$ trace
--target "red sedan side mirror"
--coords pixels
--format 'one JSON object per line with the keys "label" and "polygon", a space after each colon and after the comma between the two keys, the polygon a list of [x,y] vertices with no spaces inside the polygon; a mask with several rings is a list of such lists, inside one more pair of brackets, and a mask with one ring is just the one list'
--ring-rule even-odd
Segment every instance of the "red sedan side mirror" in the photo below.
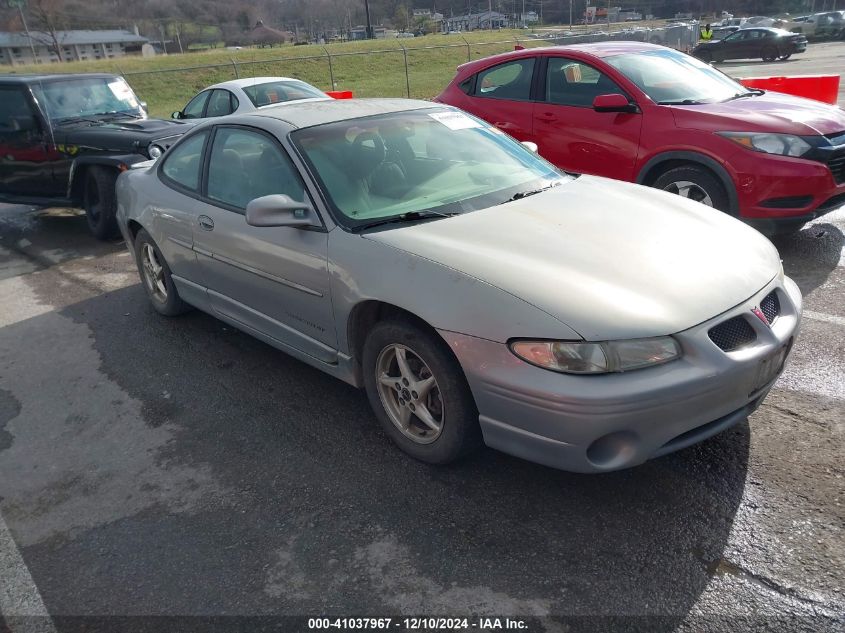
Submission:
{"label": "red sedan side mirror", "polygon": [[598,95],[594,98],[593,105],[593,109],[597,112],[615,112],[638,113],[639,109],[636,104],[630,102],[628,98],[621,94],[615,93],[611,94]]}

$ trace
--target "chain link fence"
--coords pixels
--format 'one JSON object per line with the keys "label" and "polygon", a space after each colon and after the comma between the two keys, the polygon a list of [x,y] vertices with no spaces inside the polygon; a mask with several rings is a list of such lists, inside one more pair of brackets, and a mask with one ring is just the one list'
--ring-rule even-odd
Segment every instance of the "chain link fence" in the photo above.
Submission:
{"label": "chain link fence", "polygon": [[609,33],[598,31],[589,32],[549,31],[528,36],[496,41],[476,43],[468,41],[461,35],[456,35],[454,43],[426,46],[408,46],[398,39],[384,42],[384,48],[375,50],[334,52],[323,46],[309,45],[305,55],[292,54],[271,59],[249,60],[240,55],[231,57],[228,62],[168,69],[121,72],[139,96],[149,102],[151,115],[166,116],[183,107],[192,96],[209,85],[233,79],[266,76],[284,76],[298,78],[326,90],[352,90],[356,97],[393,97],[432,98],[444,88],[460,64],[523,47],[553,46],[603,41],[639,41],[661,44],[689,52],[698,40],[698,23],[687,23],[657,28],[628,28]]}

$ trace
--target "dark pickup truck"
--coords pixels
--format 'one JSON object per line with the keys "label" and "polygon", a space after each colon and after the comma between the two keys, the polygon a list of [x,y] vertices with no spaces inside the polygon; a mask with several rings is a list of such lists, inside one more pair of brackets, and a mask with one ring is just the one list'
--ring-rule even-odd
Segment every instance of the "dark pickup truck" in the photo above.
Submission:
{"label": "dark pickup truck", "polygon": [[63,75],[0,75],[0,202],[27,204],[40,206],[55,205],[84,207],[91,232],[99,239],[108,239],[118,234],[115,218],[116,204],[114,189],[116,177],[134,163],[157,158],[184,133],[196,124],[147,118],[146,108],[122,77],[108,74],[67,74]]}

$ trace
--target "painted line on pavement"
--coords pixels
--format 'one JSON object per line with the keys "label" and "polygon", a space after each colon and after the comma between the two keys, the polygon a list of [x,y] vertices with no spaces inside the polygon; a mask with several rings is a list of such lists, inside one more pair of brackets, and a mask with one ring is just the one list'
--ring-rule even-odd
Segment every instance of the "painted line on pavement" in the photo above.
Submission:
{"label": "painted line on pavement", "polygon": [[816,312],[809,310],[803,310],[803,316],[812,320],[820,321],[838,325],[845,326],[845,317]]}
{"label": "painted line on pavement", "polygon": [[5,621],[6,627],[13,633],[57,633],[55,628],[40,594],[2,515],[0,513],[0,615]]}

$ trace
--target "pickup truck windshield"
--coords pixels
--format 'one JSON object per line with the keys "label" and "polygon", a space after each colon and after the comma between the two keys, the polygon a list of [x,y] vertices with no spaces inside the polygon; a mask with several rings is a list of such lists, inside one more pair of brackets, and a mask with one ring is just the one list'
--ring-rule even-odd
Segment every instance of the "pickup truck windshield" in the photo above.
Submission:
{"label": "pickup truck windshield", "polygon": [[33,87],[33,92],[47,115],[53,122],[87,116],[109,114],[125,114],[136,117],[145,116],[138,99],[127,83],[121,77],[79,77],[66,80],[41,82]]}

